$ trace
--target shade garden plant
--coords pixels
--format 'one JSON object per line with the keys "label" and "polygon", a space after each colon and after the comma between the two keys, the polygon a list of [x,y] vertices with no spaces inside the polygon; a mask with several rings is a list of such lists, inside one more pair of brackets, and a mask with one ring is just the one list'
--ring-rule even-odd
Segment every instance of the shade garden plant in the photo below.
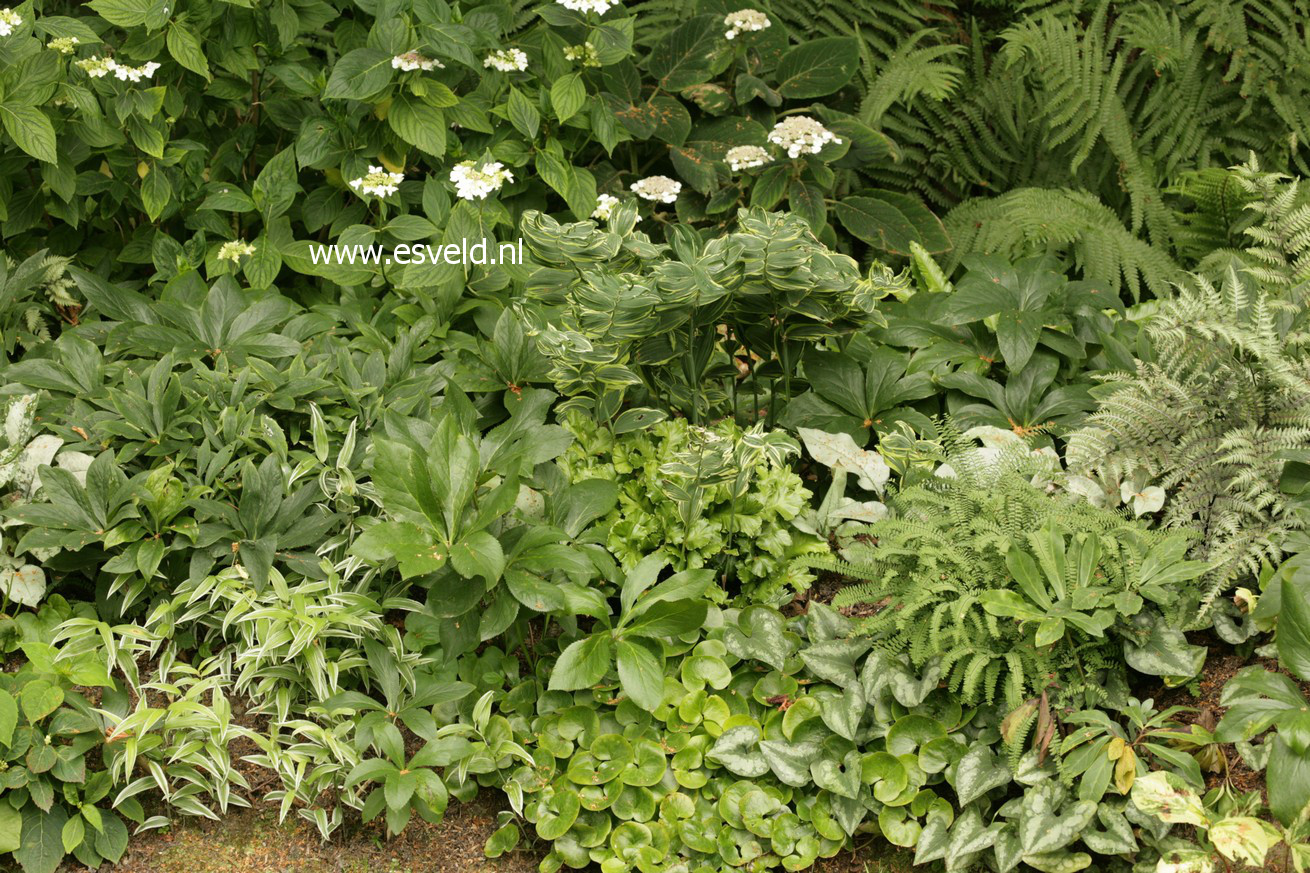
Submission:
{"label": "shade garden plant", "polygon": [[[0,865],[34,873],[121,865],[143,840],[250,808],[330,843],[361,834],[385,842],[474,798],[498,811],[484,854],[521,856],[541,870],[666,873],[820,869],[853,849],[927,870],[1173,873],[1310,867],[1310,538],[1310,227],[1305,3],[1127,0],[1082,3],[518,0],[29,0],[0,12]],[[484,245],[507,260],[425,257]]]}

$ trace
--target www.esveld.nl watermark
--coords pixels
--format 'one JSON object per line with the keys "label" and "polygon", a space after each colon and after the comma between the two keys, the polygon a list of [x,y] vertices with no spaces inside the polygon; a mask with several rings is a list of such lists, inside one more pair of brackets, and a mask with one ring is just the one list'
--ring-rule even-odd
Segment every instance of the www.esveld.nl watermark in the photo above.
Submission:
{"label": "www.esveld.nl watermark", "polygon": [[493,248],[486,240],[464,241],[439,245],[425,244],[398,244],[393,247],[378,245],[310,245],[311,262],[316,265],[420,265],[424,264],[481,265],[509,264],[518,265],[523,264],[523,241],[496,243]]}

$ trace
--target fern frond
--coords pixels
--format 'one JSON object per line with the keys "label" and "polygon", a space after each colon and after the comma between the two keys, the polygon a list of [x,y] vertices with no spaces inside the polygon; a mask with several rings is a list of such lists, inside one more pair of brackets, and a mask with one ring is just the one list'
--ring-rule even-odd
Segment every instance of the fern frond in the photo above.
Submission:
{"label": "fern frond", "polygon": [[1181,269],[1165,249],[1146,242],[1124,227],[1117,215],[1089,192],[1060,189],[1021,188],[994,198],[966,201],[951,211],[944,222],[956,245],[947,264],[952,268],[963,255],[973,252],[997,253],[1016,258],[1035,248],[1071,253],[1076,267],[1085,278],[1106,283],[1117,292],[1125,285],[1135,301],[1141,299],[1144,290],[1161,297],[1181,275]]}

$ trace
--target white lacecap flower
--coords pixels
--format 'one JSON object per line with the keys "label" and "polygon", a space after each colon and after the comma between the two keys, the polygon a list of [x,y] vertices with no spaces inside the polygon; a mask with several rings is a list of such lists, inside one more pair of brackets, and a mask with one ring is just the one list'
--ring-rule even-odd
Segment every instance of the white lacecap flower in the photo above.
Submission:
{"label": "white lacecap flower", "polygon": [[818,154],[828,142],[839,144],[843,141],[816,120],[807,116],[793,116],[777,123],[768,135],[769,141],[785,149],[789,157],[794,159],[803,154]]}
{"label": "white lacecap flower", "polygon": [[112,59],[104,59],[97,56],[80,60],[75,62],[76,65],[87,73],[91,78],[101,78],[114,71],[117,65]]}
{"label": "white lacecap flower", "polygon": [[516,48],[499,50],[488,55],[484,61],[484,67],[491,68],[504,72],[523,71],[527,69],[528,61],[527,55],[521,50]]}
{"label": "white lacecap flower", "polygon": [[361,195],[368,194],[384,197],[393,194],[398,190],[398,186],[404,179],[403,174],[390,172],[379,166],[368,166],[368,175],[350,181],[349,185]]}
{"label": "white lacecap flower", "polygon": [[47,45],[47,48],[58,52],[65,55],[72,54],[79,43],[79,39],[75,36],[63,37],[52,38]]}
{"label": "white lacecap flower", "polygon": [[671,204],[675,202],[681,190],[681,183],[666,176],[657,175],[644,178],[630,185],[630,189],[643,199]]}
{"label": "white lacecap flower", "polygon": [[570,10],[584,13],[592,11],[602,15],[615,5],[618,5],[612,0],[557,0],[558,4]]}
{"label": "white lacecap flower", "polygon": [[253,255],[256,249],[254,245],[240,240],[225,242],[220,248],[217,255],[218,260],[228,260],[238,264],[242,256]]}
{"label": "white lacecap flower", "polygon": [[504,167],[500,162],[490,162],[477,167],[474,161],[466,161],[457,165],[452,169],[449,177],[451,182],[455,184],[457,196],[466,200],[483,199],[501,188],[504,183],[513,180],[512,172]]}
{"label": "white lacecap flower", "polygon": [[737,172],[743,169],[763,166],[772,161],[772,157],[767,150],[762,147],[753,145],[732,147],[726,154],[726,160],[732,171]]}
{"label": "white lacecap flower", "polygon": [[118,63],[112,58],[101,58],[97,56],[75,62],[77,66],[84,70],[88,75],[94,78],[101,78],[111,73],[118,79],[135,83],[152,78],[155,72],[160,68],[160,64],[152,61],[138,67],[134,67]]}
{"label": "white lacecap flower", "polygon": [[0,36],[10,36],[22,23],[22,18],[10,8],[8,7],[0,9]]}
{"label": "white lacecap flower", "polygon": [[434,69],[444,69],[444,64],[438,60],[427,57],[416,51],[411,51],[394,56],[391,61],[392,68],[404,71],[430,71]]}
{"label": "white lacecap flower", "polygon": [[754,9],[744,9],[728,14],[724,19],[724,24],[727,28],[724,38],[731,40],[741,33],[746,32],[759,32],[771,26],[771,21],[765,13]]}
{"label": "white lacecap flower", "polygon": [[600,220],[609,220],[613,209],[620,202],[618,197],[608,194],[602,193],[598,195],[598,200],[596,208],[592,212],[591,217]]}

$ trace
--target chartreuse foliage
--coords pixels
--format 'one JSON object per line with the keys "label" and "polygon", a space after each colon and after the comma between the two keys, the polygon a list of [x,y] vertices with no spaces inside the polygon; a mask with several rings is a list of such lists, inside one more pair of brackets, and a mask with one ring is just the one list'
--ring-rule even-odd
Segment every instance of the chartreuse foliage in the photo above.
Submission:
{"label": "chartreuse foliage", "polygon": [[597,535],[603,534],[606,547],[627,570],[660,555],[678,570],[708,568],[721,580],[731,579],[754,599],[767,602],[787,595],[787,588],[802,589],[810,579],[793,561],[802,554],[828,551],[826,545],[790,526],[812,499],[800,478],[785,465],[798,450],[794,441],[780,432],[743,431],[728,422],[703,430],[676,419],[661,422],[646,430],[616,435],[577,414],[569,414],[564,424],[577,438],[560,460],[570,480],[596,488],[612,479],[619,502],[599,520]]}
{"label": "chartreuse foliage", "polygon": [[75,609],[56,594],[35,613],[24,613],[19,620],[7,622],[4,652],[22,651],[27,660],[17,671],[0,674],[0,855],[9,855],[28,872],[53,873],[68,854],[89,867],[119,860],[127,846],[129,831],[123,817],[142,822],[142,806],[135,800],[115,804],[116,783],[110,773],[96,766],[107,741],[102,722],[83,692],[112,685],[103,663],[94,657],[71,657],[56,653],[55,629],[63,620],[91,611],[83,606]]}

